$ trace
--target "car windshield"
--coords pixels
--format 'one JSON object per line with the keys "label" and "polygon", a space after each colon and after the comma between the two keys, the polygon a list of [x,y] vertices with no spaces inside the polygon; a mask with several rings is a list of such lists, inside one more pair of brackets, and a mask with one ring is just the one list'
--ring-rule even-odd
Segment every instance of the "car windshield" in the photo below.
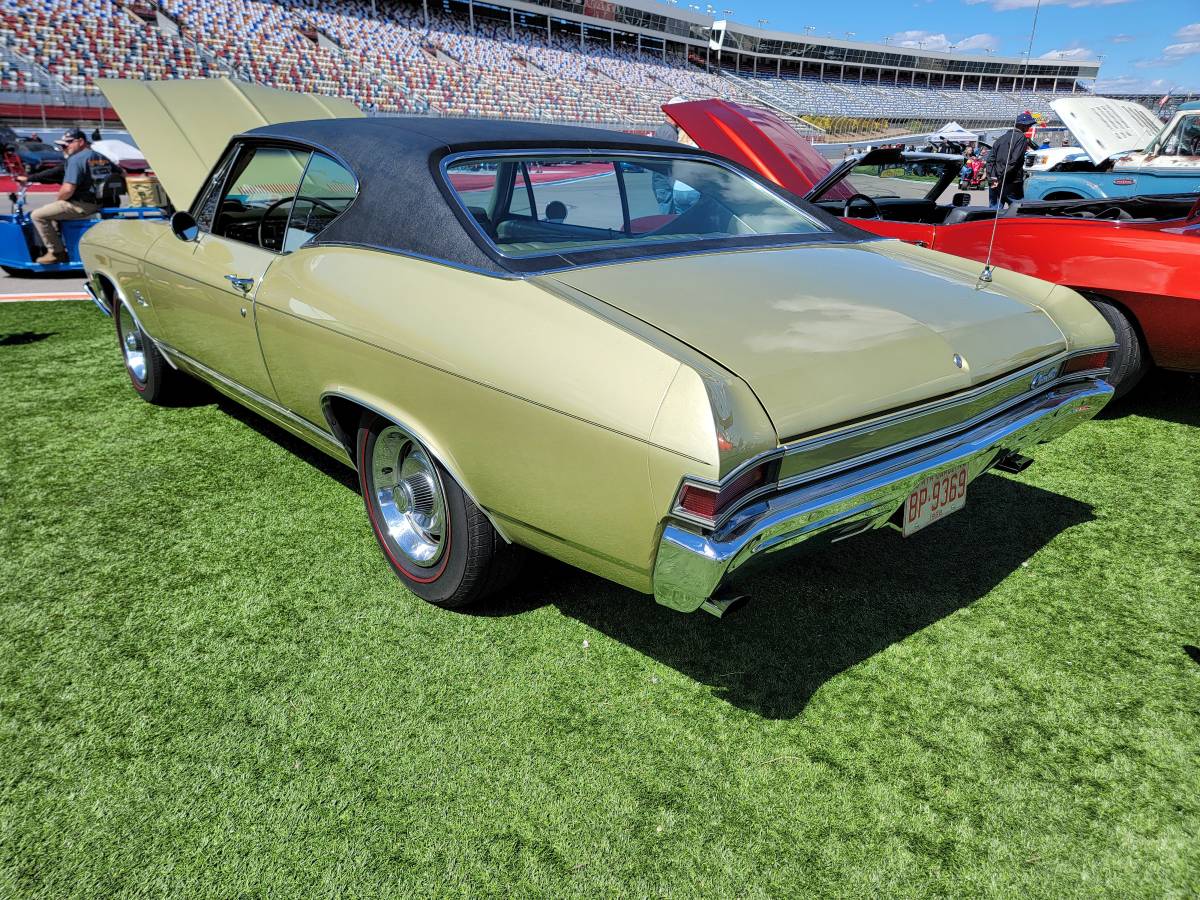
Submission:
{"label": "car windshield", "polygon": [[462,158],[446,166],[447,177],[459,200],[497,249],[506,256],[519,258],[559,253],[762,236],[794,236],[828,232],[829,228],[805,211],[737,171],[706,160],[662,155],[588,155],[479,157]]}
{"label": "car windshield", "polygon": [[905,161],[874,165],[858,165],[841,182],[854,192],[874,199],[895,198],[924,199],[942,177],[947,163],[936,161],[909,162]]}
{"label": "car windshield", "polygon": [[1152,155],[1183,156],[1200,156],[1200,112],[1182,115],[1175,121],[1167,125],[1147,148],[1147,152]]}
{"label": "car windshield", "polygon": [[43,152],[46,151],[55,151],[54,147],[45,143],[28,141],[24,143],[24,149],[31,151]]}

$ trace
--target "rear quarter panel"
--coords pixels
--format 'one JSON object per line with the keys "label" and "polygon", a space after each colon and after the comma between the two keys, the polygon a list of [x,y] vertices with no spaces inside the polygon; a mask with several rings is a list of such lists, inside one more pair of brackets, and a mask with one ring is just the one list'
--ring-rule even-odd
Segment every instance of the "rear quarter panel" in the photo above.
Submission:
{"label": "rear quarter panel", "polygon": [[658,444],[653,433],[660,408],[682,368],[679,361],[601,317],[524,281],[499,279],[392,254],[347,248],[311,248],[281,258],[272,266],[257,295],[257,314],[263,353],[281,403],[311,421],[324,425],[321,396],[333,392],[356,399],[415,431],[510,538],[639,590],[647,591],[661,522],[684,472],[715,478],[719,460],[700,446],[685,452]]}

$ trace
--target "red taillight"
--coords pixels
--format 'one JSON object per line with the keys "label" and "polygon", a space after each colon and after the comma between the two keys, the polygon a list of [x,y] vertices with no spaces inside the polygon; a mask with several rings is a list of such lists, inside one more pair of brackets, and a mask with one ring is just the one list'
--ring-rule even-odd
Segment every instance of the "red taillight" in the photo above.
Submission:
{"label": "red taillight", "polygon": [[1079,372],[1108,368],[1111,354],[1108,350],[1074,357],[1067,360],[1062,369],[1063,375]]}
{"label": "red taillight", "polygon": [[679,498],[679,508],[697,517],[713,521],[735,501],[767,482],[769,470],[772,464],[768,462],[748,470],[732,481],[720,490],[688,484],[684,486]]}
{"label": "red taillight", "polygon": [[716,506],[719,495],[717,491],[690,485],[685,485],[680,498],[680,508],[696,516],[710,520],[715,518]]}

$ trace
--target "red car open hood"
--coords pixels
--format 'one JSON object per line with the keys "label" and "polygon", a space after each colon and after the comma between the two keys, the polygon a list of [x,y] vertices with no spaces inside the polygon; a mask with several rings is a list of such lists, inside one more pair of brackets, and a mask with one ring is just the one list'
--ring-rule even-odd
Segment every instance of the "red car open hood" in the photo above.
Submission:
{"label": "red car open hood", "polygon": [[[832,170],[833,165],[781,119],[771,112],[718,99],[664,104],[663,112],[689,135],[699,147],[732,159],[797,195],[804,197]],[[851,193],[842,185],[835,185],[825,196],[844,200]]]}

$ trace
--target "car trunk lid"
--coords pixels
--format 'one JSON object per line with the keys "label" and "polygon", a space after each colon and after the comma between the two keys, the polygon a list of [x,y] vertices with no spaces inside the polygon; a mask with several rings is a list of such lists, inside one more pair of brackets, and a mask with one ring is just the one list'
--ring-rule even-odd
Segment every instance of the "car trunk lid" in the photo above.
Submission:
{"label": "car trunk lid", "polygon": [[782,440],[968,389],[1063,350],[1066,340],[1051,318],[1035,304],[1051,290],[1050,284],[1023,278],[1018,289],[976,283],[975,265],[889,240],[859,245],[829,244],[747,252],[721,253],[585,268],[548,276],[637,317],[692,346],[746,381],[762,402]]}

